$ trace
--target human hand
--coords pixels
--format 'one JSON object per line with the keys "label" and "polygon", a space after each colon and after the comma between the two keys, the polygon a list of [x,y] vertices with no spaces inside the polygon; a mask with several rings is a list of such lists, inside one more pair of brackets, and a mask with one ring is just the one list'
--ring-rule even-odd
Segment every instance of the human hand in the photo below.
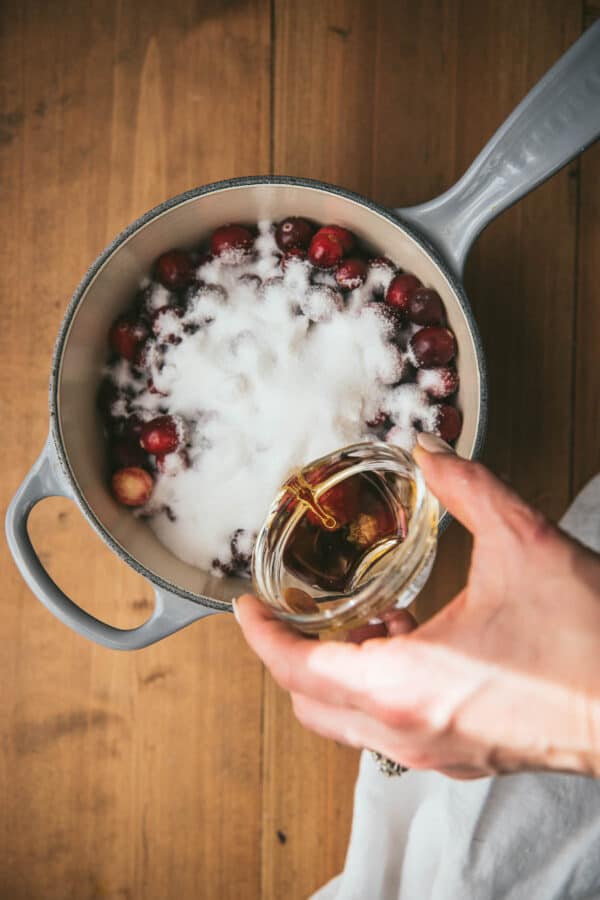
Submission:
{"label": "human hand", "polygon": [[[464,461],[438,444],[436,453],[417,448],[415,455],[432,492],[475,537],[467,585],[442,611],[417,629],[406,612],[395,611],[384,625],[364,628],[353,637],[362,643],[319,642],[294,633],[256,599],[246,595],[237,602],[237,616],[248,643],[263,660],[278,683],[291,693],[295,713],[302,724],[322,735],[358,747],[368,747],[412,769],[437,769],[455,777],[475,777],[492,773],[544,768],[600,775],[600,558],[560,532],[480,464]],[[426,444],[435,450],[429,435]]]}

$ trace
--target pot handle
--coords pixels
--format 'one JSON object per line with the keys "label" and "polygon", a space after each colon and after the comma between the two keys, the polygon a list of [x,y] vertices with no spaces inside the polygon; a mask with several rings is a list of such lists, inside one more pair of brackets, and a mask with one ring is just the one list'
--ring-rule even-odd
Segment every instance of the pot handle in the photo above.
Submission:
{"label": "pot handle", "polygon": [[490,140],[460,180],[442,195],[421,205],[395,210],[399,217],[425,236],[441,253],[460,277],[470,248],[478,235],[496,216],[555,173],[600,136],[600,20],[584,33],[529,93]]}
{"label": "pot handle", "polygon": [[151,617],[140,626],[132,629],[122,629],[111,626],[95,618],[69,599],[55,583],[43,566],[30,540],[27,528],[29,514],[39,501],[49,496],[62,496],[74,500],[72,492],[66,484],[60,470],[50,436],[42,453],[24,480],[8,508],[6,518],[6,530],[8,545],[22,576],[35,595],[60,621],[88,639],[111,649],[134,650],[143,648],[216,611],[155,586],[155,606]]}

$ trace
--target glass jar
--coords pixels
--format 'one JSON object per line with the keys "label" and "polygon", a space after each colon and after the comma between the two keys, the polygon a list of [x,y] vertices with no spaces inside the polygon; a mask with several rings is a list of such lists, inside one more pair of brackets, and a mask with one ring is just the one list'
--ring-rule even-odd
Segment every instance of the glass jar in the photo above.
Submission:
{"label": "glass jar", "polygon": [[256,542],[253,557],[253,577],[257,595],[272,608],[276,616],[301,632],[329,637],[377,618],[387,609],[407,607],[424,586],[433,565],[437,544],[438,503],[427,488],[420,470],[409,452],[383,442],[365,442],[348,446],[310,463],[287,479],[274,500]]}

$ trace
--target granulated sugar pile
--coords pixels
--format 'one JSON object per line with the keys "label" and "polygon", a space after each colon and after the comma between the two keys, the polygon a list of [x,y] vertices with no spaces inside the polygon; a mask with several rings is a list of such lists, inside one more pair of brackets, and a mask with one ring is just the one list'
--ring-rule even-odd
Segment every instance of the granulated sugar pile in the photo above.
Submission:
{"label": "granulated sugar pile", "polygon": [[[293,470],[317,457],[354,442],[379,436],[375,421],[386,416],[390,440],[409,449],[414,445],[416,424],[429,429],[434,412],[424,391],[415,383],[397,385],[409,366],[406,345],[417,327],[409,324],[390,341],[393,326],[380,299],[394,273],[383,264],[372,266],[365,284],[342,296],[332,275],[316,270],[306,260],[290,259],[282,269],[271,223],[262,222],[252,258],[213,259],[196,269],[197,286],[189,293],[185,307],[164,309],[154,320],[155,340],[147,343],[141,363],[135,367],[124,358],[109,366],[106,373],[125,392],[127,409],[112,409],[112,415],[137,414],[144,422],[162,414],[174,415],[185,441],[185,451],[169,455],[156,477],[151,499],[143,509],[160,541],[182,560],[203,569],[230,571],[232,560],[249,557],[255,535],[277,490]],[[145,285],[146,309],[155,312],[169,302],[169,292],[155,281]]]}

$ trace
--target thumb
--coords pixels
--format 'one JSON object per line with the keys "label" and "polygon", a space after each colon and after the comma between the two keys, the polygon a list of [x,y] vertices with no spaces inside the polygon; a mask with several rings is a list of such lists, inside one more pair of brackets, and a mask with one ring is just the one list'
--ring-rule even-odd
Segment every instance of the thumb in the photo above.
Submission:
{"label": "thumb", "polygon": [[474,535],[489,532],[489,528],[497,528],[525,512],[530,516],[532,512],[523,500],[481,464],[458,457],[451,447],[435,436],[423,433],[419,435],[419,442],[414,451],[414,458],[421,469],[429,488],[443,506]]}

